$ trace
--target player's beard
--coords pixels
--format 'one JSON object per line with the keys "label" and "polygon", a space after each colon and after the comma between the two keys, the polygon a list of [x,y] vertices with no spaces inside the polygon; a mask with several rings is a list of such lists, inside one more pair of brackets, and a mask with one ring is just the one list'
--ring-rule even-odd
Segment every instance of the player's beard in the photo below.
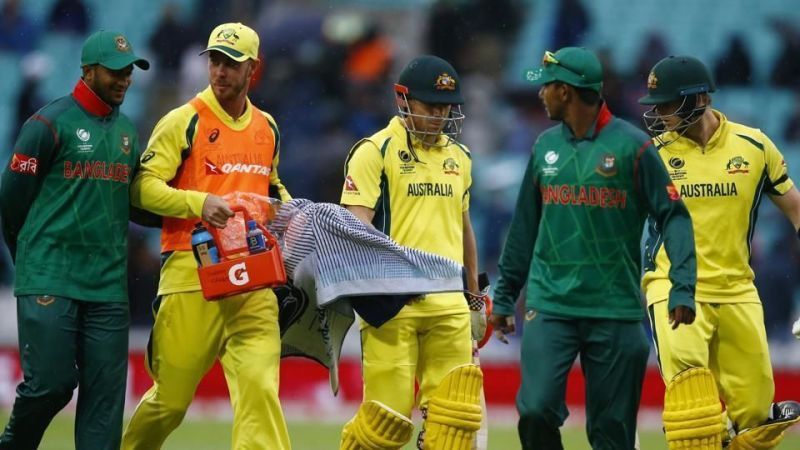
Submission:
{"label": "player's beard", "polygon": [[248,85],[248,79],[241,83],[233,83],[229,81],[227,82],[227,86],[214,86],[214,92],[217,99],[221,102],[235,100],[246,94],[246,89]]}

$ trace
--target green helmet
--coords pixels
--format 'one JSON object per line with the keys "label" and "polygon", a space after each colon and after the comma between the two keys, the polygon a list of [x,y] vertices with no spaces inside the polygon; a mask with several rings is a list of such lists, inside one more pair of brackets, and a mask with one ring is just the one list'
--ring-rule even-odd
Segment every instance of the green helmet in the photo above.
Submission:
{"label": "green helmet", "polygon": [[[436,121],[442,123],[441,130],[437,131],[416,130],[412,121],[404,121],[407,129],[418,137],[443,135],[447,138],[443,145],[448,145],[461,133],[463,121],[465,117],[461,110],[461,106],[464,102],[461,92],[461,84],[458,74],[451,64],[443,59],[433,55],[423,55],[410,61],[400,74],[398,82],[395,86],[395,90],[399,115],[404,119],[410,117],[427,121]],[[408,101],[410,98],[428,104],[444,104],[451,105],[449,117],[436,117],[422,114],[413,110]]]}
{"label": "green helmet", "polygon": [[409,98],[419,100],[426,103],[460,105],[465,103],[461,93],[459,76],[451,64],[443,59],[433,55],[424,55],[414,59],[404,68],[399,77],[397,88]]}
{"label": "green helmet", "polygon": [[[709,69],[699,59],[689,56],[668,56],[657,63],[650,72],[647,81],[648,94],[639,99],[639,104],[654,106],[642,115],[647,129],[663,147],[684,135],[690,127],[699,121],[708,107],[708,103],[698,106],[698,98],[700,94],[707,94],[717,90]],[[659,111],[659,105],[679,101],[680,105],[671,113],[666,115]],[[675,117],[680,120],[676,124],[668,119]],[[673,126],[667,127],[667,122],[672,122]],[[675,132],[666,137],[666,132]]]}
{"label": "green helmet", "polygon": [[654,105],[666,103],[677,100],[689,95],[714,92],[716,87],[711,74],[707,67],[698,59],[690,56],[668,56],[657,63],[652,69],[647,80],[648,94],[638,100],[640,104],[649,105]]}

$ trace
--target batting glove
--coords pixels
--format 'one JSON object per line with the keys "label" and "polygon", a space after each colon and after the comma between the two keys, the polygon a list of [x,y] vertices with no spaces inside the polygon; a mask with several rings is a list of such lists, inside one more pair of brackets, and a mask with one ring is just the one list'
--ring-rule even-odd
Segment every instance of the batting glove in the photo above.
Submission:
{"label": "batting glove", "polygon": [[486,344],[492,333],[492,327],[488,322],[488,318],[492,310],[492,302],[488,293],[482,293],[478,295],[466,292],[466,296],[471,316],[471,329],[472,339],[478,342],[478,347],[481,348]]}

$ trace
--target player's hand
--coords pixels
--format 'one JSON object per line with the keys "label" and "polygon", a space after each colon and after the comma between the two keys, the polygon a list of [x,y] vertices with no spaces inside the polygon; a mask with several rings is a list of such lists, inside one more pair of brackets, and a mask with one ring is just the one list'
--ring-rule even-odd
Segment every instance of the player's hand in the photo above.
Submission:
{"label": "player's hand", "polygon": [[489,322],[494,329],[494,334],[497,339],[506,344],[508,344],[507,334],[513,334],[515,331],[515,321],[514,316],[510,316],[495,314],[491,314],[489,318]]}
{"label": "player's hand", "polygon": [[792,329],[792,332],[797,339],[800,339],[800,318],[798,318],[798,320],[794,322]]}
{"label": "player's hand", "polygon": [[488,341],[491,335],[491,328],[488,324],[488,318],[492,310],[492,302],[488,293],[474,294],[466,291],[465,296],[467,300],[471,316],[471,331],[472,339],[478,342],[478,348],[482,348]]}
{"label": "player's hand", "polygon": [[669,314],[669,322],[673,330],[678,328],[680,324],[688,325],[693,323],[695,319],[695,311],[688,307],[683,305],[679,305],[672,310]]}
{"label": "player's hand", "polygon": [[209,194],[204,202],[202,210],[202,220],[219,229],[225,228],[228,219],[234,216],[233,212],[230,208],[225,200],[218,196],[213,194]]}

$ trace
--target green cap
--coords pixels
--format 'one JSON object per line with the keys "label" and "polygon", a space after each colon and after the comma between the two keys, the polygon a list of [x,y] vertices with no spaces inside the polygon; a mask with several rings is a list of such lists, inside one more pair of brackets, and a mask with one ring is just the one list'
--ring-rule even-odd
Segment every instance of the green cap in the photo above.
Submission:
{"label": "green cap", "polygon": [[132,47],[126,37],[120,33],[112,31],[101,30],[94,33],[87,38],[83,46],[81,56],[81,66],[99,64],[111,70],[118,70],[126,67],[131,64],[134,64],[141,69],[146,70],[151,66],[148,61],[135,55],[133,51]]}
{"label": "green cap", "polygon": [[565,47],[554,53],[548,51],[544,54],[541,67],[536,69],[529,69],[525,71],[525,80],[533,84],[545,84],[558,81],[580,88],[585,88],[600,92],[602,88],[603,78],[603,69],[600,61],[593,51],[581,47]]}
{"label": "green cap", "polygon": [[432,104],[463,104],[464,100],[461,94],[459,77],[452,65],[443,59],[432,55],[424,55],[414,59],[404,68],[399,77],[399,81],[396,87],[396,91],[404,94],[409,98]]}
{"label": "green cap", "polygon": [[649,105],[663,104],[680,99],[684,96],[695,94],[714,92],[716,88],[713,78],[709,70],[699,59],[689,56],[668,56],[657,63],[652,69],[647,80],[648,94],[638,100],[640,104]]}

